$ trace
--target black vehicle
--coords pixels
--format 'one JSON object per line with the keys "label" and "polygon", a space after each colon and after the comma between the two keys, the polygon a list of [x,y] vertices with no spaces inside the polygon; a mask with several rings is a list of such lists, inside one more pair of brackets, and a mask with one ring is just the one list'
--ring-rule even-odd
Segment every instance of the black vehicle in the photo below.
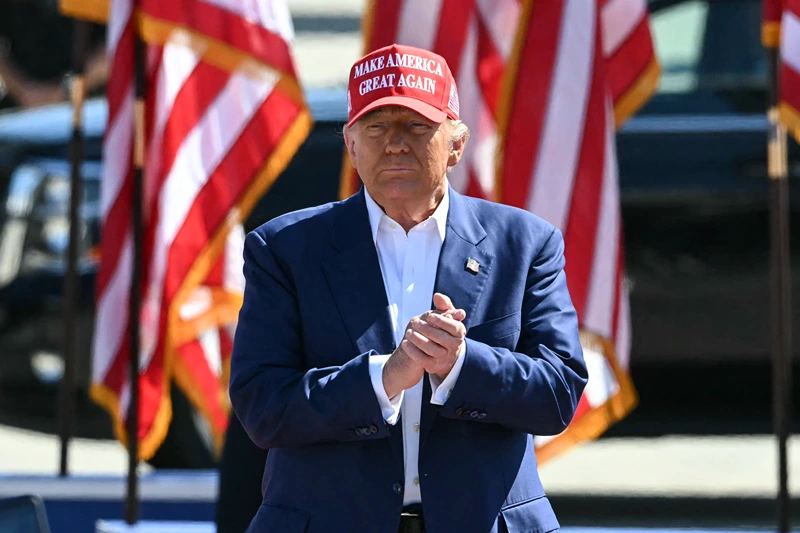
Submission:
{"label": "black vehicle", "polygon": [[[632,369],[739,362],[765,364],[769,355],[768,209],[766,163],[766,58],[760,43],[760,2],[756,0],[674,0],[652,2],[652,26],[663,71],[660,92],[618,133],[617,142],[633,334]],[[30,389],[33,383],[52,388],[62,376],[62,282],[68,234],[69,166],[67,156],[71,111],[66,105],[0,115],[0,194],[5,206],[0,212],[0,390]],[[315,128],[283,174],[245,222],[247,231],[281,213],[337,199],[343,141],[340,133],[346,117],[344,90],[308,91],[307,98],[315,119]],[[84,109],[87,156],[83,171],[85,181],[81,212],[79,341],[78,382],[84,395],[88,389],[98,226],[102,136],[107,114],[104,100],[91,100]],[[212,461],[205,427],[178,389],[173,388],[175,416],[166,442],[152,463],[168,467],[207,467]],[[792,144],[789,157],[796,163],[800,151]],[[800,166],[790,165],[793,179],[800,175]]]}

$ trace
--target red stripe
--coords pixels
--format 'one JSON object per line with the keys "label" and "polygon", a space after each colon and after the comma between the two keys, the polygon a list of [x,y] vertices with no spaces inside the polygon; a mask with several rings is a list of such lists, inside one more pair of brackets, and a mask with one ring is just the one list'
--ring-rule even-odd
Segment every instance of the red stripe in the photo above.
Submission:
{"label": "red stripe", "polygon": [[121,394],[123,386],[127,381],[128,374],[129,346],[130,331],[129,322],[126,320],[123,336],[120,343],[120,347],[114,355],[110,365],[105,376],[102,377],[102,383],[118,396]]}
{"label": "red stripe", "polygon": [[228,332],[224,327],[219,329],[220,340],[220,344],[221,352],[223,360],[230,357],[233,349],[233,340]]}
{"label": "red stripe", "polygon": [[101,241],[102,249],[101,260],[96,282],[97,300],[101,299],[110,281],[118,267],[125,238],[130,228],[131,223],[132,183],[132,168],[126,174],[120,191],[103,223],[101,231]]}
{"label": "red stripe", "polygon": [[600,34],[595,32],[593,69],[589,99],[587,107],[582,139],[577,141],[582,143],[572,193],[570,208],[564,236],[565,244],[565,270],[570,293],[581,324],[583,321],[591,278],[600,213],[605,153],[607,112],[606,108],[604,76]]}
{"label": "red stripe", "polygon": [[465,195],[474,197],[478,198],[487,199],[488,197],[487,191],[484,191],[475,173],[474,168],[470,168],[468,172],[468,181],[465,193]]}
{"label": "red stripe", "polygon": [[526,207],[541,139],[549,98],[551,81],[554,72],[564,8],[564,0],[553,0],[545,2],[534,1],[530,19],[526,23],[527,30],[520,59],[507,129],[505,133],[507,147],[516,145],[523,149],[507,149],[503,151],[502,203],[522,208]]}
{"label": "red stripe", "polygon": [[796,110],[800,110],[800,73],[789,66],[787,63],[783,62],[780,71],[780,98],[791,106]]}
{"label": "red stripe", "polygon": [[459,79],[461,61],[465,46],[470,20],[477,15],[475,8],[475,0],[442,0],[438,28],[434,44],[433,51],[443,57],[447,63],[455,79]]}
{"label": "red stripe", "polygon": [[497,116],[497,107],[505,64],[501,55],[497,49],[483,17],[478,17],[478,54],[477,77],[485,103],[493,116]]}
{"label": "red stripe", "polygon": [[207,413],[215,430],[225,430],[227,423],[227,417],[217,399],[220,393],[220,384],[218,376],[212,371],[205,356],[202,344],[198,341],[192,341],[185,344],[178,349],[178,355],[182,360],[184,368],[189,372],[194,386],[198,387]]}
{"label": "red stripe", "polygon": [[611,93],[612,99],[615,104],[620,97],[627,93],[638,80],[654,58],[653,43],[647,17],[645,16],[627,38],[606,61],[607,79],[607,84]]}
{"label": "red stripe", "polygon": [[247,20],[238,14],[212,4],[197,0],[141,0],[141,9],[148,15],[191,29],[243,52],[276,69],[296,77],[291,51],[288,45],[281,36],[252,21]]}
{"label": "red stripe", "polygon": [[131,89],[133,83],[134,35],[132,23],[128,22],[121,35],[111,61],[110,73],[107,86],[107,94],[109,114],[108,121],[109,125],[114,123],[121,107],[124,99]]}
{"label": "red stripe", "polygon": [[267,161],[272,151],[301,110],[297,103],[278,91],[272,91],[202,188],[199,192],[172,244],[169,251],[165,281],[165,294],[162,305],[168,305],[202,249],[211,236],[224,221],[232,207],[250,184],[255,174]]}
{"label": "red stripe", "polygon": [[[163,128],[160,155],[156,176],[147,186],[149,199],[152,203],[146,211],[149,215],[144,238],[144,257],[152,258],[155,245],[155,239],[162,211],[170,206],[158,207],[159,195],[181,147],[186,138],[196,126],[230,78],[229,74],[220,69],[205,63],[198,63],[183,84],[176,95],[168,118]],[[143,283],[146,287],[149,280],[149,271],[150,261],[146,261]],[[154,108],[155,104],[147,107]]]}
{"label": "red stripe", "polygon": [[586,394],[582,394],[572,420],[576,420],[591,410],[591,406],[589,402]]}
{"label": "red stripe", "polygon": [[373,17],[371,30],[371,34],[369,35],[368,50],[371,51],[393,44],[397,38],[400,15],[403,2],[402,0],[376,0],[373,4]]}
{"label": "red stripe", "polygon": [[762,0],[762,19],[764,23],[775,22],[780,22],[782,11],[782,0]]}
{"label": "red stripe", "polygon": [[264,165],[272,151],[301,110],[297,103],[278,91],[272,91],[201,190],[174,239],[167,256],[167,267],[161,300],[158,341],[148,369],[162,367],[164,363],[165,335],[170,305],[183,280],[214,232],[226,218],[231,208],[254,178],[254,174]]}

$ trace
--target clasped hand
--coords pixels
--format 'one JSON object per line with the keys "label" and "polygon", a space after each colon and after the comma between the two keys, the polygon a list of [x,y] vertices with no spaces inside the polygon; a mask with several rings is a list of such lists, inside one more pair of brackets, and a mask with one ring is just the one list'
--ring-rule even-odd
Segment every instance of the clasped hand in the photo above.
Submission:
{"label": "clasped hand", "polygon": [[392,397],[399,393],[416,385],[426,372],[442,380],[446,378],[465,346],[466,329],[462,322],[466,316],[465,311],[454,307],[449,297],[437,292],[432,298],[436,311],[429,311],[411,319],[405,331],[404,337],[388,360],[383,371],[383,383],[388,397]]}

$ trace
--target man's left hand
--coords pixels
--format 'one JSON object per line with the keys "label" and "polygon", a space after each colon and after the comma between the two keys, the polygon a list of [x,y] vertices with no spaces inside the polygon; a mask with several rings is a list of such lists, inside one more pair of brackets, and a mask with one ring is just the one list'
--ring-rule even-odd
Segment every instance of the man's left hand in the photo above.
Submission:
{"label": "man's left hand", "polygon": [[435,375],[442,381],[448,376],[458,357],[464,351],[465,343],[466,329],[462,322],[466,315],[462,309],[455,309],[449,297],[437,292],[434,296],[434,304],[437,311],[431,311],[411,321],[410,325],[414,334],[410,338],[411,342],[425,355],[416,362],[422,365],[429,374]]}

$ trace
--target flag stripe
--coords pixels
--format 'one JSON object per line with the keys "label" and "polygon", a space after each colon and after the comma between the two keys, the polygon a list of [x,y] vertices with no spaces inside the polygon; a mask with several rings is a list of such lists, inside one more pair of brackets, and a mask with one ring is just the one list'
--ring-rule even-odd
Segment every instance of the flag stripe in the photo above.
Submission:
{"label": "flag stripe", "polygon": [[620,232],[619,225],[619,198],[617,164],[612,110],[607,108],[605,126],[605,148],[601,205],[592,264],[592,273],[585,311],[583,315],[583,324],[588,330],[606,338],[616,338],[613,326],[617,282],[616,276],[617,250]]}
{"label": "flag stripe", "polygon": [[444,2],[449,0],[406,0],[401,11],[395,41],[399,44],[414,46],[428,50],[433,49],[437,23],[440,19],[440,11]]}
{"label": "flag stripe", "polygon": [[608,77],[608,85],[612,98],[615,102],[631,89],[653,59],[654,54],[649,27],[646,20],[642,21],[630,35],[623,46],[624,50],[618,52],[607,60]]}
{"label": "flag stripe", "polygon": [[365,36],[368,40],[367,50],[373,50],[395,43],[398,32],[398,23],[400,16],[403,0],[385,0],[381,1],[370,2],[371,6],[371,27],[365,28]]}
{"label": "flag stripe", "polygon": [[587,9],[586,2],[579,0],[567,0],[559,45],[559,56],[550,90],[545,124],[535,170],[532,176],[532,189],[527,204],[528,210],[538,215],[559,228],[566,228],[569,203],[577,166],[581,143],[575,141],[582,138],[589,95],[595,34],[595,17],[594,6]]}
{"label": "flag stripe", "polygon": [[[530,139],[531,143],[526,150],[504,150],[502,154],[503,162],[503,173],[499,178],[501,182],[501,202],[520,208],[526,207],[532,181],[516,174],[523,171],[527,177],[536,164],[537,155],[544,140],[541,135],[547,113],[547,106],[558,55],[560,31],[563,23],[565,0],[553,0],[546,2],[533,2],[530,19],[521,23],[521,27],[526,33],[516,74],[515,88],[510,106],[512,110],[504,136],[507,143],[517,139]],[[543,20],[549,23],[533,28],[533,20]]]}
{"label": "flag stripe", "polygon": [[463,78],[461,67],[464,54],[472,50],[465,45],[470,25],[474,17],[475,0],[439,0],[442,2],[441,15],[438,21],[438,30],[435,35],[431,35],[431,40],[435,43],[432,49],[445,59],[457,83],[457,87],[459,91],[460,101],[466,101],[462,95],[460,82]]}
{"label": "flag stripe", "polygon": [[[604,174],[606,134],[606,94],[604,84],[603,57],[595,52],[593,62],[591,83],[578,165],[568,211],[562,219],[564,224],[560,227],[564,228],[566,272],[570,293],[577,313],[582,323],[585,316],[586,302],[592,275],[592,262],[586,259],[595,257],[598,252],[595,248],[601,203],[601,196]],[[600,34],[595,32],[595,49],[599,49],[601,43]],[[558,182],[550,178],[548,182]]]}
{"label": "flag stripe", "polygon": [[601,19],[603,31],[603,50],[605,57],[609,57],[619,50],[622,45],[629,37],[635,31],[643,25],[647,26],[647,8],[645,0],[609,0],[601,7]]}
{"label": "flag stripe", "polygon": [[288,45],[281,35],[266,28],[255,21],[245,19],[238,15],[218,6],[197,0],[142,0],[142,10],[152,17],[189,29],[239,50],[269,66],[295,78],[296,73]]}

